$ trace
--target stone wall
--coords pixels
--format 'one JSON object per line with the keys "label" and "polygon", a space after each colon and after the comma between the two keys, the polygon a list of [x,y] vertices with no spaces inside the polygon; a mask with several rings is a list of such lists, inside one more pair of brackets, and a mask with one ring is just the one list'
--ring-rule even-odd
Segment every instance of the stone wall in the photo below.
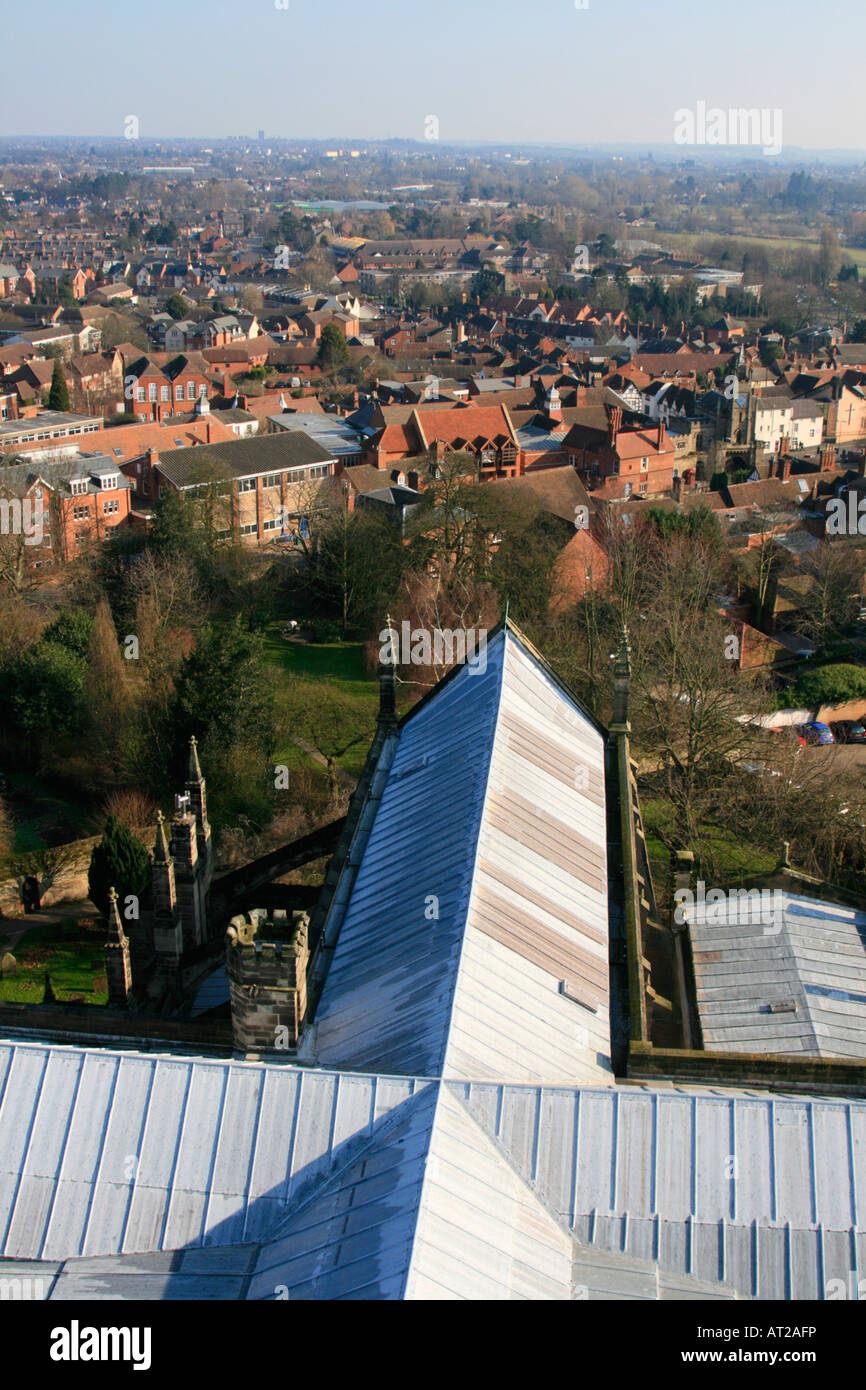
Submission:
{"label": "stone wall", "polygon": [[[39,873],[42,906],[50,909],[66,902],[78,902],[88,899],[88,872],[92,850],[102,839],[101,835],[71,842],[47,852],[57,857],[57,867]],[[15,918],[24,916],[21,893],[24,874],[0,882],[0,912],[4,917]],[[143,827],[132,832],[150,849],[154,833],[151,827]]]}

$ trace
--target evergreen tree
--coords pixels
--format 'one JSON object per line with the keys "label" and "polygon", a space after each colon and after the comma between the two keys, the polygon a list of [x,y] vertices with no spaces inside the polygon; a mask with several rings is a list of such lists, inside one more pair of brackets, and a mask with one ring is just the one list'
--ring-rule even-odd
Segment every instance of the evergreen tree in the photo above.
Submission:
{"label": "evergreen tree", "polygon": [[324,371],[328,372],[337,370],[346,364],[349,359],[349,354],[345,339],[337,326],[329,323],[323,328],[318,351],[318,360]]}
{"label": "evergreen tree", "polygon": [[63,412],[67,412],[71,409],[69,395],[60,359],[55,358],[52,373],[52,380],[47,404],[48,409]]}
{"label": "evergreen tree", "polygon": [[103,596],[96,607],[87,655],[88,667],[85,683],[85,705],[91,728],[90,738],[94,784],[101,788],[117,782],[127,748],[129,729],[129,694],[127,686],[127,664],[121,654],[107,599]]}
{"label": "evergreen tree", "polygon": [[88,888],[90,899],[103,915],[108,913],[110,888],[115,887],[121,907],[127,895],[140,895],[147,884],[149,873],[149,856],[146,847],[112,814],[107,821],[101,842],[93,849],[88,875]]}

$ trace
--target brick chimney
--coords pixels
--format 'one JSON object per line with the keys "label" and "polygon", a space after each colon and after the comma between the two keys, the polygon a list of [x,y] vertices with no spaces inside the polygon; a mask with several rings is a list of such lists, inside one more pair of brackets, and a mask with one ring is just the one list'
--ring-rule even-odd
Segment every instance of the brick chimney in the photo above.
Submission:
{"label": "brick chimney", "polygon": [[830,443],[825,443],[822,447],[820,453],[820,472],[826,472],[835,471],[836,461],[836,448]]}
{"label": "brick chimney", "polygon": [[666,430],[664,420],[660,419],[658,423],[657,432],[657,448],[660,453],[663,450],[666,438]]}
{"label": "brick chimney", "polygon": [[611,409],[608,420],[608,442],[611,447],[614,447],[621,427],[622,419],[622,408],[618,406]]}

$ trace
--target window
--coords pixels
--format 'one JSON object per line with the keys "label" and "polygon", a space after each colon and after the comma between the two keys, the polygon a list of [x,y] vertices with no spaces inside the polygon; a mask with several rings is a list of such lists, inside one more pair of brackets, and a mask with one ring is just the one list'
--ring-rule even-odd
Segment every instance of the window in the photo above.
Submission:
{"label": "window", "polygon": [[330,466],[327,464],[315,465],[310,467],[308,476],[312,479],[324,478],[328,476],[330,471]]}
{"label": "window", "polygon": [[35,498],[37,501],[41,501],[43,497],[43,491],[42,487],[37,487],[35,490]]}
{"label": "window", "polygon": [[119,510],[119,500],[117,499],[103,501],[102,507],[103,515],[116,514]]}
{"label": "window", "polygon": [[251,523],[240,526],[240,535],[246,535],[255,534],[257,531],[257,523]]}
{"label": "window", "polygon": [[170,398],[170,388],[167,384],[160,387],[160,398],[162,402],[169,402]]}
{"label": "window", "polygon": [[88,484],[86,480],[71,480],[69,485],[70,487],[70,492],[73,496],[78,495],[86,494],[88,490]]}
{"label": "window", "polygon": [[647,484],[642,482],[639,486],[639,495],[645,496],[647,493]]}
{"label": "window", "polygon": [[157,402],[157,387],[156,383],[148,383],[148,398],[149,402]]}
{"label": "window", "polygon": [[145,391],[143,387],[138,387],[136,391],[136,398],[138,402],[143,403],[145,400]]}
{"label": "window", "polygon": [[256,491],[257,481],[255,478],[247,478],[239,481],[238,491],[241,493]]}
{"label": "window", "polygon": [[281,525],[281,522],[279,518],[272,518],[274,519],[265,520],[263,527],[264,531],[271,531],[280,529]]}
{"label": "window", "polygon": [[265,474],[262,480],[263,488],[280,487],[281,476],[279,473]]}
{"label": "window", "polygon": [[649,463],[648,457],[642,457],[640,461],[640,467],[641,471],[648,471]]}
{"label": "window", "polygon": [[176,383],[175,388],[175,401],[184,401],[184,388],[183,383]]}
{"label": "window", "polygon": [[84,521],[88,519],[89,513],[89,507],[73,507],[73,517],[74,521]]}
{"label": "window", "polygon": [[187,382],[187,400],[194,400],[196,395],[195,385],[193,381],[191,380]]}

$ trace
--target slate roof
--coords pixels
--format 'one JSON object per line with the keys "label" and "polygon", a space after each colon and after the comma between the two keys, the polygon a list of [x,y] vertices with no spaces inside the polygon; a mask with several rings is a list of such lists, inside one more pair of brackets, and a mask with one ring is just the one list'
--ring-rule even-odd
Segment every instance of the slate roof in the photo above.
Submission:
{"label": "slate roof", "polygon": [[217,460],[224,466],[226,476],[237,478],[333,461],[333,455],[301,430],[297,429],[276,434],[160,452],[157,469],[178,488],[193,486],[201,481],[200,469],[205,458]]}

